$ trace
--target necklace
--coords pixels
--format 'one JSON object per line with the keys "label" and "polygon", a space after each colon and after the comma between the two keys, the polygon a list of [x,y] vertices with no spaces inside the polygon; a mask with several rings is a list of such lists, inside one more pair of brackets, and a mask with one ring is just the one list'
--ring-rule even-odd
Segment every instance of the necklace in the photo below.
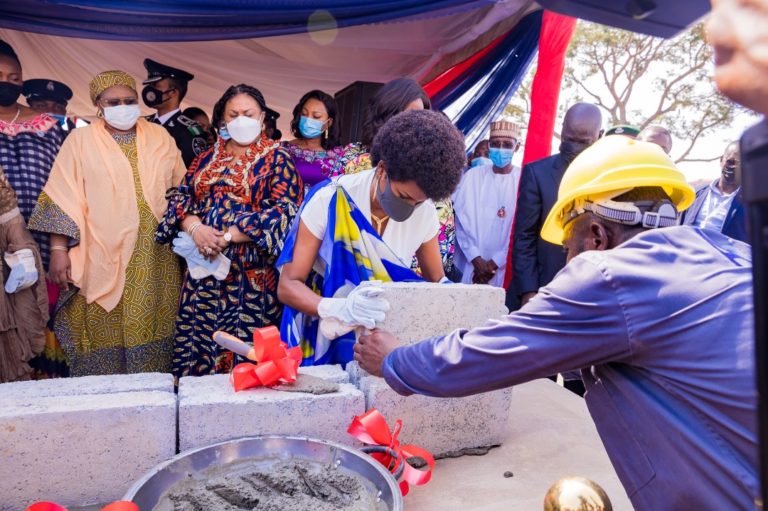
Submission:
{"label": "necklace", "polygon": [[375,194],[378,189],[377,173],[374,174],[375,185],[371,191],[371,217],[375,224],[375,228],[380,237],[383,235],[382,225],[389,219],[389,215],[385,215],[381,218],[376,216],[373,212],[373,207]]}
{"label": "necklace", "polygon": [[7,120],[8,124],[13,124],[17,121],[19,117],[21,112],[21,108],[17,106],[17,110],[15,115],[12,120],[8,121]]}
{"label": "necklace", "polygon": [[129,144],[135,139],[136,135],[135,130],[134,132],[122,133],[111,133],[112,138],[120,144]]}

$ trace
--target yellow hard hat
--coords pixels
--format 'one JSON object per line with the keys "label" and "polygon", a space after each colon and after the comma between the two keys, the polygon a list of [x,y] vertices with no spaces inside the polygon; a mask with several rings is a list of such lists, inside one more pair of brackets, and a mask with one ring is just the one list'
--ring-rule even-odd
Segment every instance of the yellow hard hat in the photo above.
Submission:
{"label": "yellow hard hat", "polygon": [[688,208],[694,200],[695,192],[669,157],[657,144],[639,141],[624,136],[614,135],[600,139],[574,159],[563,175],[558,192],[558,200],[549,213],[543,226],[541,234],[542,238],[551,243],[562,245],[563,241],[566,214],[576,200],[597,198],[609,196],[639,187],[661,187],[670,198],[679,212]]}

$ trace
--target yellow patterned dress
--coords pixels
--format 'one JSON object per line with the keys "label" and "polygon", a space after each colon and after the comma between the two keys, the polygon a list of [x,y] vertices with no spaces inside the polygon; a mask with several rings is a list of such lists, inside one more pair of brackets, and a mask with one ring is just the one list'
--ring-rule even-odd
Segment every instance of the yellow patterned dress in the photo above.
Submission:
{"label": "yellow patterned dress", "polygon": [[[54,326],[55,334],[67,356],[72,376],[150,372],[170,372],[173,346],[174,321],[181,285],[181,270],[177,259],[168,246],[160,245],[154,241],[157,225],[157,221],[143,195],[138,169],[136,136],[113,136],[131,165],[140,220],[137,241],[126,271],[125,287],[120,301],[114,309],[108,312],[96,303],[88,304],[84,296],[72,292],[63,294],[59,301]],[[30,221],[30,227],[40,231],[66,235],[76,243],[79,239],[79,232],[74,222],[43,191]]]}

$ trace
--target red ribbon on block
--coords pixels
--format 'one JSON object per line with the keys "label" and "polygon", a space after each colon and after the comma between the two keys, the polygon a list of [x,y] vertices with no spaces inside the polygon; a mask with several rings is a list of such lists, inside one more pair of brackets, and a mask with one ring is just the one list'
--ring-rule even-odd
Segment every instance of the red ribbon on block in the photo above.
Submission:
{"label": "red ribbon on block", "polygon": [[[43,501],[33,504],[26,509],[26,511],[67,511],[67,508],[52,502]],[[118,501],[110,504],[105,507],[103,507],[101,511],[140,511],[138,506],[134,503],[126,501]]]}
{"label": "red ribbon on block", "polygon": [[[426,450],[414,445],[401,445],[398,437],[402,427],[401,419],[396,419],[394,430],[390,431],[388,424],[382,414],[374,408],[364,414],[354,418],[347,431],[350,435],[366,444],[386,447],[395,455],[379,453],[370,454],[394,474],[403,466],[402,479],[399,483],[401,491],[404,496],[409,492],[409,485],[419,486],[428,483],[431,478],[435,463],[434,457]],[[421,470],[413,467],[406,461],[413,457],[421,457],[427,464],[428,470]]]}
{"label": "red ribbon on block", "polygon": [[302,352],[300,347],[288,348],[287,344],[281,340],[279,330],[273,326],[256,329],[253,335],[253,343],[254,357],[257,364],[247,363],[241,363],[234,367],[229,378],[236,392],[247,389],[262,386],[270,386],[282,383],[290,383],[296,380],[298,369],[302,359]]}

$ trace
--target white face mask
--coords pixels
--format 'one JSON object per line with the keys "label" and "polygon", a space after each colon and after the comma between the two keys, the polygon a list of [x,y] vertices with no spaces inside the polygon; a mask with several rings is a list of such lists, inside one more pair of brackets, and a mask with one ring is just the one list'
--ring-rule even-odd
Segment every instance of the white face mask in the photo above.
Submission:
{"label": "white face mask", "polygon": [[120,130],[128,130],[134,127],[141,114],[139,104],[134,105],[122,105],[104,108],[104,118],[107,123],[114,128]]}
{"label": "white face mask", "polygon": [[261,134],[261,120],[241,115],[226,124],[227,130],[232,139],[240,145],[248,145],[255,141]]}

